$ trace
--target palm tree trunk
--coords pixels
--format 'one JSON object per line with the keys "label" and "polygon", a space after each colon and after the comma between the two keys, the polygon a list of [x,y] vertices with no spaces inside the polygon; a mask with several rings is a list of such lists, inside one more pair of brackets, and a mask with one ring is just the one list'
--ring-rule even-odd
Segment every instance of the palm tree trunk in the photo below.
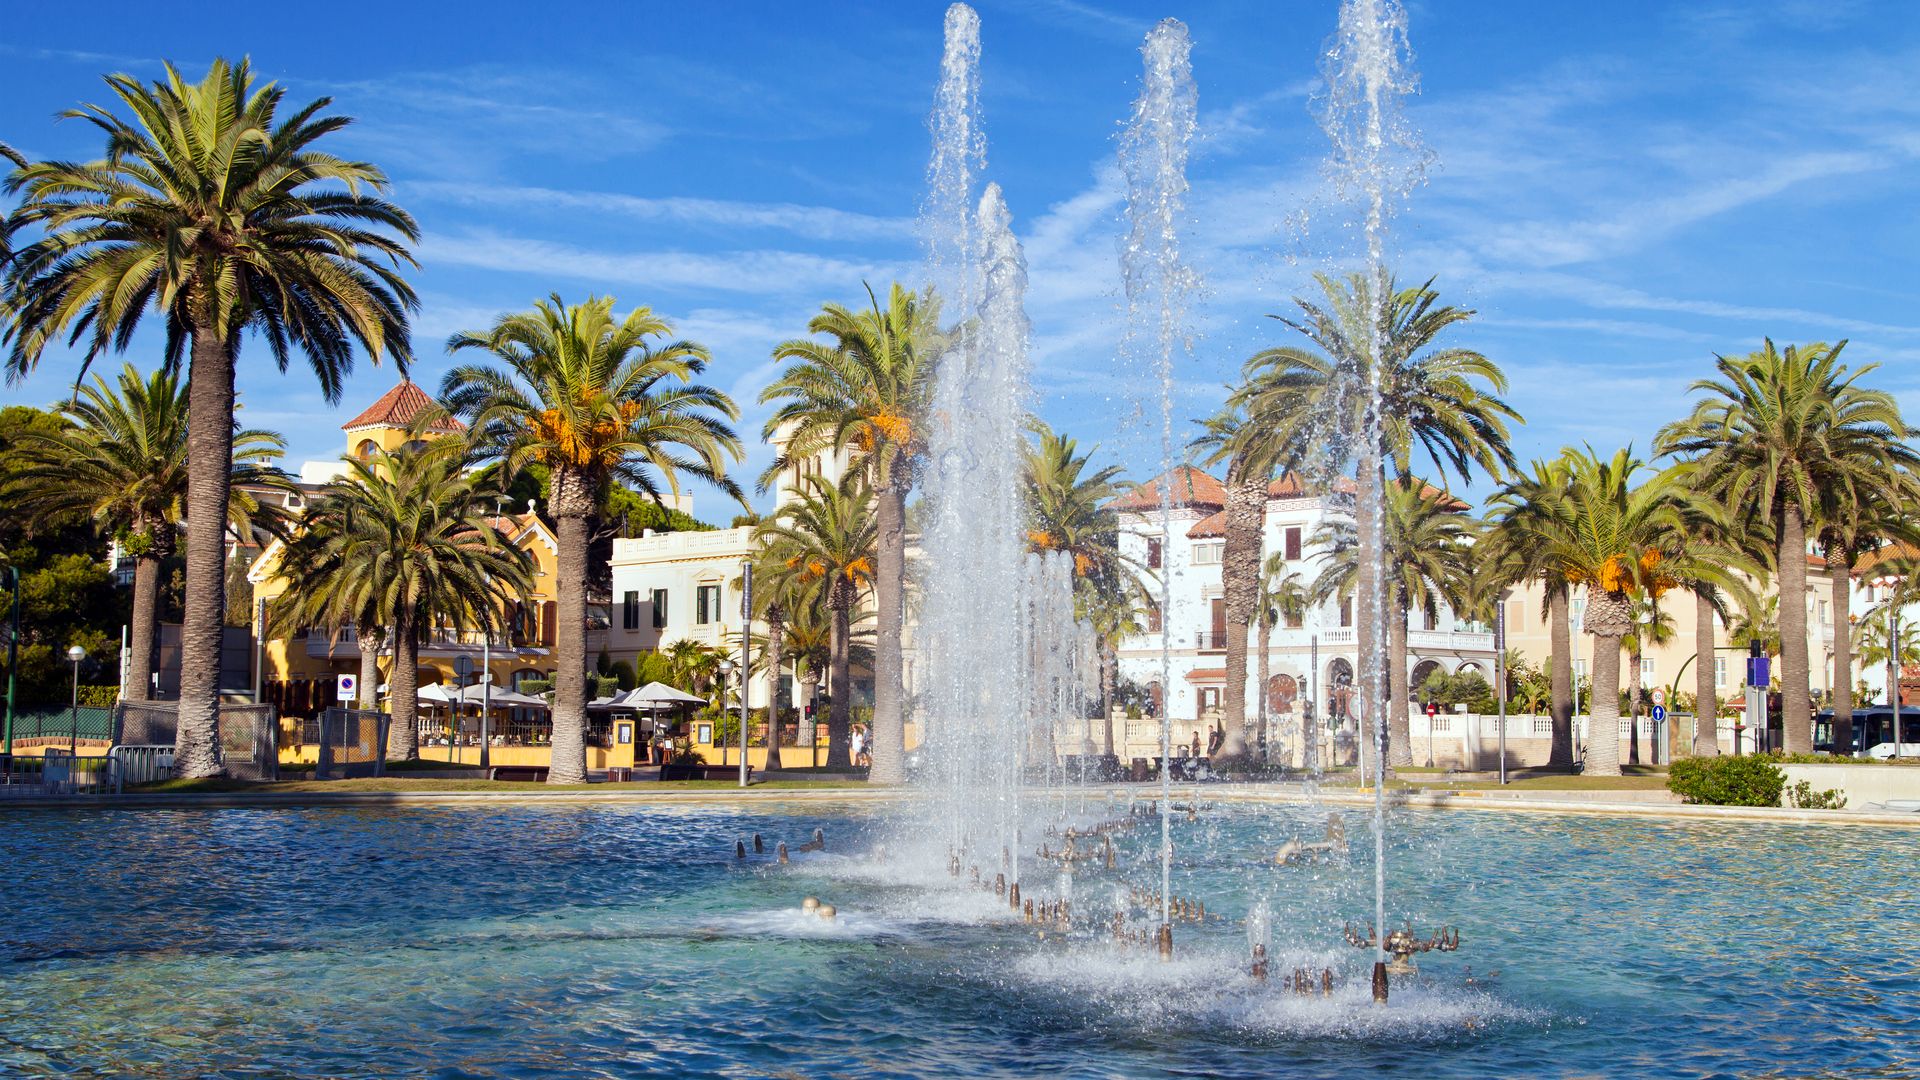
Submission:
{"label": "palm tree trunk", "polygon": [[1791,753],[1812,753],[1811,704],[1809,690],[1809,659],[1806,632],[1806,575],[1807,567],[1805,525],[1799,505],[1787,500],[1782,506],[1777,554],[1779,588],[1778,617],[1782,654],[1782,721],[1785,751]]}
{"label": "palm tree trunk", "polygon": [[135,559],[128,665],[124,676],[125,698],[132,701],[143,701],[151,698],[153,660],[158,619],[158,596],[162,564],[159,554],[151,549]]}
{"label": "palm tree trunk", "polygon": [[808,710],[817,700],[819,679],[812,665],[808,664],[798,679],[801,699],[794,704],[799,720],[797,731],[804,731],[803,745],[807,748],[806,764],[810,766],[816,764],[817,742],[817,722]]}
{"label": "palm tree trunk", "polygon": [[216,777],[223,771],[217,747],[220,665],[225,614],[226,530],[230,493],[234,395],[234,350],[217,335],[211,318],[201,317],[193,327],[189,377],[187,522],[184,613],[182,621],[180,691],[178,700],[174,776],[180,778]]}
{"label": "palm tree trunk", "polygon": [[1621,776],[1619,748],[1619,669],[1622,637],[1631,624],[1632,606],[1622,593],[1590,592],[1586,614],[1587,629],[1593,634],[1592,685],[1590,719],[1584,770],[1588,776]]}
{"label": "palm tree trunk", "polygon": [[1389,689],[1388,745],[1387,762],[1390,767],[1413,766],[1410,724],[1411,690],[1408,662],[1408,620],[1411,612],[1404,598],[1396,596],[1391,609],[1393,614],[1387,628],[1389,645],[1388,669]]}
{"label": "palm tree trunk", "polygon": [[1853,742],[1851,717],[1852,701],[1852,662],[1850,632],[1850,589],[1853,558],[1851,549],[1840,549],[1836,546],[1828,552],[1828,571],[1832,579],[1831,592],[1832,626],[1834,635],[1832,687],[1833,717],[1833,754],[1850,754]]}
{"label": "palm tree trunk", "polygon": [[1098,644],[1098,656],[1100,668],[1103,735],[1103,754],[1111,758],[1116,754],[1112,713],[1115,693],[1117,663],[1110,644],[1103,640]]}
{"label": "palm tree trunk", "polygon": [[1260,743],[1271,753],[1272,734],[1269,730],[1269,681],[1271,677],[1271,629],[1269,622],[1271,607],[1264,598],[1260,599],[1257,626],[1259,635],[1256,689],[1256,700],[1258,704],[1258,728]]}
{"label": "palm tree trunk", "polygon": [[377,628],[359,627],[356,634],[359,656],[359,687],[358,706],[364,710],[378,710],[379,662],[380,637]]}
{"label": "palm tree trunk", "polygon": [[849,744],[851,699],[850,658],[850,608],[845,606],[831,606],[830,685],[829,744],[826,765],[830,768],[850,767]]}
{"label": "palm tree trunk", "polygon": [[1641,764],[1638,721],[1642,699],[1641,670],[1643,653],[1636,636],[1636,645],[1631,652],[1631,698],[1629,714],[1629,764]]}
{"label": "palm tree trunk", "polygon": [[1695,593],[1695,645],[1696,685],[1695,722],[1691,753],[1695,756],[1716,756],[1719,752],[1717,729],[1718,708],[1715,666],[1716,656],[1715,613],[1711,594],[1703,589]]}
{"label": "palm tree trunk", "polygon": [[418,660],[421,634],[413,624],[413,612],[403,611],[397,615],[392,631],[393,659],[389,690],[390,725],[387,755],[390,760],[407,761],[419,759],[418,686]]}
{"label": "palm tree trunk", "polygon": [[1214,756],[1217,762],[1238,764],[1246,753],[1246,699],[1248,631],[1258,597],[1260,582],[1261,535],[1265,504],[1265,483],[1244,475],[1237,459],[1226,492],[1224,539],[1221,572],[1226,624],[1225,682],[1222,706],[1223,739]]}
{"label": "palm tree trunk", "polygon": [[549,784],[577,784],[586,782],[585,739],[587,728],[586,697],[586,597],[588,570],[589,518],[593,510],[592,490],[584,478],[568,468],[553,472],[551,508],[557,521],[558,577],[556,584],[556,627],[554,693]]}
{"label": "palm tree trunk", "polygon": [[869,733],[871,765],[870,781],[894,785],[905,781],[904,698],[902,645],[905,577],[905,470],[898,467],[878,493],[876,510],[877,524],[875,600],[877,606],[874,656],[875,694],[873,718]]}
{"label": "palm tree trunk", "polygon": [[1564,581],[1549,579],[1546,585],[1548,600],[1551,658],[1550,667],[1551,725],[1550,766],[1570,768],[1573,763],[1573,690],[1572,639],[1568,589]]}
{"label": "palm tree trunk", "polygon": [[767,611],[769,656],[767,670],[769,674],[769,689],[767,709],[766,769],[778,769],[782,764],[780,726],[780,685],[783,669],[784,621],[779,609],[776,605]]}

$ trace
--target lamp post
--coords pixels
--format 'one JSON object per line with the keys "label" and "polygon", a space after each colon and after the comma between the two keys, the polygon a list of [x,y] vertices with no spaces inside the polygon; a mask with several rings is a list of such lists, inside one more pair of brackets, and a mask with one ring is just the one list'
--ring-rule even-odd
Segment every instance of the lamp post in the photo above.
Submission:
{"label": "lamp post", "polygon": [[470,656],[463,654],[456,658],[454,666],[456,674],[460,681],[461,689],[458,700],[450,707],[449,740],[449,763],[458,761],[458,735],[461,724],[459,706],[464,704],[465,698],[464,692],[468,680],[474,672],[474,663]]}
{"label": "lamp post", "polygon": [[1887,695],[1894,732],[1895,758],[1902,756],[1903,730],[1899,676],[1900,629],[1899,624],[1899,588],[1902,583],[1902,578],[1889,576],[1870,580],[1869,585],[1889,590],[1885,606],[1887,659],[1886,663]]}
{"label": "lamp post", "polygon": [[[726,700],[731,684],[731,677],[736,665],[731,658],[721,659],[717,669],[720,679],[719,699],[722,718],[729,714]],[[715,743],[720,747],[722,758],[722,765],[726,764],[724,760],[727,746],[723,736],[716,734]]]}
{"label": "lamp post", "polygon": [[20,580],[18,568],[9,564],[5,569],[8,574],[11,592],[11,611],[8,628],[7,651],[7,679],[4,729],[0,733],[0,754],[10,758],[12,753],[14,709],[15,705],[15,673],[17,666],[17,649],[20,630],[20,607],[19,598]]}
{"label": "lamp post", "polygon": [[71,731],[70,752],[77,756],[78,712],[78,697],[77,690],[79,665],[86,657],[86,651],[77,644],[67,649],[67,657],[72,665]]}
{"label": "lamp post", "polygon": [[1498,738],[1499,782],[1503,785],[1508,784],[1507,765],[1505,754],[1507,682],[1506,667],[1506,605],[1511,591],[1503,589],[1497,598],[1494,625],[1494,637],[1497,699],[1498,703]]}
{"label": "lamp post", "polygon": [[[749,558],[742,561],[742,619],[740,674],[739,786],[743,788],[748,787],[747,732],[749,712],[750,642],[753,619],[753,564]],[[770,709],[767,769],[777,767],[777,739],[774,734],[775,721]]]}

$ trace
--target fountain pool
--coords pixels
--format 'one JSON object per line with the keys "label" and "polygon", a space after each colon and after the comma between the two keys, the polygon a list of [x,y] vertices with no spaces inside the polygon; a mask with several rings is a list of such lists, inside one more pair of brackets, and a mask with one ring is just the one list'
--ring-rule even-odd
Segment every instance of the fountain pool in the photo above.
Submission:
{"label": "fountain pool", "polygon": [[[1908,1034],[1920,1014],[1912,977],[1920,956],[1920,896],[1907,869],[1920,854],[1920,834],[1908,831],[1410,811],[1390,815],[1393,916],[1443,917],[1462,931],[1461,952],[1426,955],[1384,1009],[1366,1000],[1366,952],[1341,941],[1340,924],[1372,899],[1369,815],[1349,814],[1352,859],[1275,868],[1270,855],[1286,838],[1320,829],[1324,812],[1298,806],[1220,807],[1177,829],[1175,886],[1207,898],[1210,923],[1185,926],[1172,964],[1098,934],[1039,940],[987,894],[947,884],[939,855],[871,857],[893,806],[784,803],[750,810],[604,805],[17,814],[0,833],[8,905],[0,942],[0,1075],[1027,1076],[1637,1075],[1642,1076],[1911,1075],[1920,1058]],[[1106,882],[1158,876],[1158,824],[1122,839],[1120,866],[1081,871],[1075,903],[1099,911]],[[1274,976],[1262,987],[1247,975],[1245,918],[1262,900],[1271,913]],[[1278,976],[1295,964],[1334,965],[1342,978],[1333,998],[1291,995]],[[823,827],[829,849],[774,863],[772,840],[799,842]],[[760,831],[767,856],[736,861],[733,842]],[[805,894],[839,907],[831,923],[798,912]],[[1028,865],[1030,886],[1054,894],[1051,874]]]}

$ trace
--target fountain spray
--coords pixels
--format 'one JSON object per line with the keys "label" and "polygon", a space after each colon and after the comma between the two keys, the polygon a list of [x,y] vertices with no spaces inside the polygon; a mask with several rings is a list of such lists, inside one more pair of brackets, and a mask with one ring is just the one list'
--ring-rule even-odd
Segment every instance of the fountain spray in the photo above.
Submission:
{"label": "fountain spray", "polygon": [[[1196,124],[1197,94],[1191,71],[1189,35],[1183,22],[1167,18],[1148,34],[1142,47],[1144,66],[1142,88],[1120,143],[1120,165],[1126,180],[1129,228],[1121,258],[1128,314],[1127,351],[1147,360],[1157,379],[1161,437],[1160,546],[1163,553],[1171,553],[1174,452],[1172,408],[1173,356],[1191,347],[1185,307],[1196,278],[1182,260],[1180,242],[1189,189],[1186,168]],[[1163,933],[1170,933],[1171,865],[1172,861],[1170,768],[1172,743],[1171,714],[1171,559],[1163,557],[1160,576],[1161,646],[1161,921]]]}
{"label": "fountain spray", "polygon": [[[1326,57],[1328,94],[1324,125],[1333,147],[1329,166],[1343,194],[1360,202],[1366,259],[1363,310],[1369,311],[1369,357],[1358,465],[1357,533],[1361,539],[1361,612],[1372,636],[1361,662],[1366,714],[1374,720],[1375,924],[1385,928],[1385,780],[1388,743],[1388,675],[1385,659],[1388,613],[1384,588],[1380,370],[1385,351],[1386,305],[1391,303],[1385,248],[1390,216],[1424,170],[1426,155],[1401,113],[1401,100],[1416,88],[1406,38],[1406,15],[1398,0],[1344,0],[1334,41]],[[1383,939],[1376,951],[1375,998],[1384,1001],[1387,954]]]}

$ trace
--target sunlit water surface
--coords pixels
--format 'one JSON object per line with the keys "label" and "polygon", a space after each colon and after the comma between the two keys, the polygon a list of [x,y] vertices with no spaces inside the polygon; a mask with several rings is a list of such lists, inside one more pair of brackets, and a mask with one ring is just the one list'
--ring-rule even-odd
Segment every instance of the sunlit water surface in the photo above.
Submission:
{"label": "sunlit water surface", "polygon": [[[1280,1076],[1389,1075],[1904,1076],[1920,1072],[1913,1021],[1920,1012],[1920,899],[1911,883],[1920,841],[1912,832],[1408,811],[1391,821],[1392,911],[1425,929],[1447,921],[1461,929],[1461,952],[1429,955],[1384,1009],[1367,1002],[1362,953],[1341,941],[1340,924],[1371,909],[1368,822],[1349,816],[1355,862],[1276,868],[1270,854],[1288,836],[1320,836],[1325,814],[1297,807],[1223,808],[1177,824],[1176,893],[1204,898],[1213,918],[1181,929],[1174,963],[1118,948],[1091,929],[1063,940],[1007,921],[1002,905],[945,877],[944,852],[888,840],[884,866],[871,857],[886,809],[790,804],[768,812],[611,805],[9,814],[0,824],[5,910],[0,935],[0,1074],[284,1076]],[[1335,966],[1343,980],[1334,997],[1296,997],[1246,975],[1244,914],[1261,898],[1274,910],[1274,971]],[[1084,869],[1072,887],[1077,909],[1106,923],[1117,881],[1157,884],[1157,826],[1122,835],[1118,869]],[[733,840],[757,832],[797,844],[817,826],[827,833],[828,853],[735,861]],[[1028,895],[1059,895],[1056,872],[1028,860]],[[809,893],[839,906],[833,924],[798,913]]]}

